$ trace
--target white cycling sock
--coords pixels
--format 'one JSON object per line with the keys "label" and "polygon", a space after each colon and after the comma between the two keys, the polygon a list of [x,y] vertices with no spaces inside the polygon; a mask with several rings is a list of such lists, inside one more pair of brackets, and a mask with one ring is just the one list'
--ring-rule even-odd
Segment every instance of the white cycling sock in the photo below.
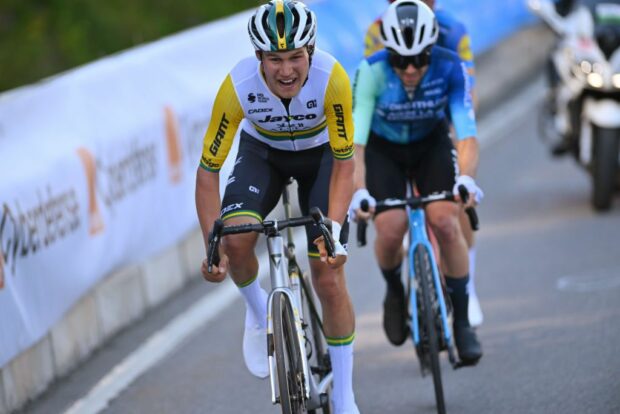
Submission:
{"label": "white cycling sock", "polygon": [[476,247],[471,247],[468,252],[469,260],[469,277],[468,290],[468,294],[472,296],[476,296],[475,284],[474,283],[475,276],[476,254]]}
{"label": "white cycling sock", "polygon": [[359,413],[355,401],[352,384],[353,362],[353,343],[346,345],[328,345],[329,352],[332,366],[333,378],[332,401],[335,414],[346,413]]}
{"label": "white cycling sock", "polygon": [[239,290],[245,299],[246,307],[246,327],[254,326],[258,326],[261,328],[266,328],[267,323],[266,319],[267,307],[267,301],[268,295],[260,285],[257,277],[248,284],[244,286],[238,286]]}

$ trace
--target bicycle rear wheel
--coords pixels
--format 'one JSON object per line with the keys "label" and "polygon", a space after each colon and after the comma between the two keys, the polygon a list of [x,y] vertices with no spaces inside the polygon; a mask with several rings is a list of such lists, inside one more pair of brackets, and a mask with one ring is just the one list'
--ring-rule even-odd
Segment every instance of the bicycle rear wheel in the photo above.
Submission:
{"label": "bicycle rear wheel", "polygon": [[[307,275],[303,275],[300,279],[302,286],[302,302],[303,308],[304,328],[307,340],[306,345],[310,347],[307,351],[310,373],[317,378],[319,383],[331,372],[331,362],[327,348],[327,344],[324,336],[322,323],[320,317],[320,311],[317,307],[311,284]],[[321,409],[308,410],[309,414],[331,414],[331,385],[321,397]]]}
{"label": "bicycle rear wheel", "polygon": [[305,357],[301,352],[292,306],[289,298],[284,292],[275,292],[273,299],[272,310],[276,366],[280,396],[280,402],[283,414],[305,413],[304,388],[304,378],[303,367],[301,358]]}
{"label": "bicycle rear wheel", "polygon": [[421,310],[420,320],[422,340],[427,346],[422,347],[428,354],[429,363],[433,378],[437,410],[439,414],[446,414],[445,405],[441,375],[441,369],[439,361],[439,352],[438,329],[439,312],[437,304],[437,295],[433,281],[433,275],[430,254],[424,245],[418,245],[414,253],[415,273],[421,292],[421,303],[419,303]]}

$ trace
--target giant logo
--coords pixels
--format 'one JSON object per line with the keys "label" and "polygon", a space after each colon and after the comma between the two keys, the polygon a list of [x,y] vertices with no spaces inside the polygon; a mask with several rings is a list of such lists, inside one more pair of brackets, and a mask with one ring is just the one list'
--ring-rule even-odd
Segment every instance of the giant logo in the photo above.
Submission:
{"label": "giant logo", "polygon": [[210,151],[213,156],[216,156],[218,152],[222,142],[222,140],[225,136],[229,124],[229,120],[226,117],[226,113],[223,113],[215,138],[213,142],[210,147]]}
{"label": "giant logo", "polygon": [[338,136],[345,139],[347,138],[346,125],[345,127],[344,113],[343,106],[340,104],[334,104],[333,107],[336,117],[336,121]]}

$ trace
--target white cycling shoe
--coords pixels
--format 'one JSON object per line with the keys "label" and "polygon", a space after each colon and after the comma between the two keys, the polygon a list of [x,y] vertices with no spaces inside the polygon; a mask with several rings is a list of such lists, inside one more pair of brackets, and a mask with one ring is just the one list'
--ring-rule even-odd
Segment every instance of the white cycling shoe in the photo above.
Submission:
{"label": "white cycling shoe", "polygon": [[484,319],[479,300],[475,294],[470,293],[469,295],[468,312],[468,316],[469,322],[472,327],[477,327],[482,324]]}
{"label": "white cycling shoe", "polygon": [[267,350],[267,343],[266,328],[261,328],[255,324],[250,326],[246,326],[243,338],[243,354],[245,363],[250,373],[259,378],[266,378],[269,374]]}

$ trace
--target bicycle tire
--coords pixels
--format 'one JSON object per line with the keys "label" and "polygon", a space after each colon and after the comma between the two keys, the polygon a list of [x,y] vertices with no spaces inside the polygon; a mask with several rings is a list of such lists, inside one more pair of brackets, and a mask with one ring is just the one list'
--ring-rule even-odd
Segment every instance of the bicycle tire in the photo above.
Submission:
{"label": "bicycle tire", "polygon": [[[323,330],[322,324],[316,302],[308,276],[304,274],[300,279],[302,287],[302,305],[303,313],[306,324],[305,330],[311,346],[311,354],[308,360],[311,375],[317,375],[319,382],[325,378],[331,371],[331,363]],[[313,410],[308,410],[308,414],[331,414],[331,387],[328,387],[326,394],[326,401],[322,408]]]}
{"label": "bicycle tire", "polygon": [[274,342],[277,376],[280,395],[279,400],[283,414],[296,414],[305,412],[304,390],[303,386],[304,376],[301,358],[306,356],[302,354],[298,338],[293,311],[289,297],[284,292],[275,292],[272,306],[273,328],[274,332],[273,336]]}
{"label": "bicycle tire", "polygon": [[446,413],[439,357],[439,347],[437,323],[439,317],[436,302],[436,296],[435,287],[433,281],[433,274],[429,252],[424,245],[417,245],[414,255],[415,274],[421,289],[421,330],[428,343],[427,349],[430,368],[432,372],[437,410],[439,414],[444,414]]}

